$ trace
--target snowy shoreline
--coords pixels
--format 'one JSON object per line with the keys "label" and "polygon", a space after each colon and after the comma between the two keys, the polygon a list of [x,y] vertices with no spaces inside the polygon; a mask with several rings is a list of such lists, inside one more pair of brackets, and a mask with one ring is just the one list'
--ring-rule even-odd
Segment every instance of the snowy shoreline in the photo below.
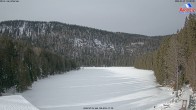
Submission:
{"label": "snowy shoreline", "polygon": [[[177,110],[181,108],[183,98],[177,102],[173,93],[172,95],[173,89],[168,87],[162,87],[158,84],[156,82],[153,71],[147,70],[136,69],[133,67],[83,67],[79,70],[75,71],[71,71],[67,73],[58,75],[50,76],[45,79],[39,80],[33,84],[31,90],[28,90],[23,93],[18,93],[16,94],[21,95],[32,104],[36,107],[41,110],[63,110],[67,109],[72,110],[82,110],[89,107],[92,108],[106,107],[115,110],[151,110]],[[191,91],[191,88],[188,87],[183,90],[186,91]],[[184,97],[189,99],[189,94]]]}
{"label": "snowy shoreline", "polygon": [[[154,110],[178,110],[182,108],[182,106],[183,100],[187,101],[186,109],[188,109],[189,101],[189,99],[190,95],[194,95],[193,94],[192,88],[188,85],[184,85],[181,89],[182,91],[179,90],[178,93],[179,93],[179,97],[177,98],[178,97],[173,97],[172,99],[167,101],[164,103],[156,105],[155,108],[151,108],[151,110],[153,109]],[[175,92],[174,94],[176,94]]]}

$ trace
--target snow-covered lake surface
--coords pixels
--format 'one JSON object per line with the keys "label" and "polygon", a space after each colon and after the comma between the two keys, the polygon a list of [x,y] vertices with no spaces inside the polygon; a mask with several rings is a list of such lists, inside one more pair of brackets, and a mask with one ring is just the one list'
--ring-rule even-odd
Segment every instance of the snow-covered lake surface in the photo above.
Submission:
{"label": "snow-covered lake surface", "polygon": [[100,110],[104,108],[107,110],[144,110],[153,109],[154,106],[165,102],[171,99],[174,96],[171,94],[171,90],[164,88],[159,87],[157,83],[155,82],[155,78],[152,71],[145,70],[141,70],[130,67],[86,67],[76,71],[72,71],[64,74],[52,76],[38,81],[33,84],[32,89],[22,93],[23,98],[24,97],[35,106],[41,110],[93,110],[97,108]]}

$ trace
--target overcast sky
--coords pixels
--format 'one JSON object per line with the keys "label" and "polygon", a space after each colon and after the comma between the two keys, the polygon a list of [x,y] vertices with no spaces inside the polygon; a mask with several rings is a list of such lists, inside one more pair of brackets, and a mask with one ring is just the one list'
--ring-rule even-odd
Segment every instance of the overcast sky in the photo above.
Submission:
{"label": "overcast sky", "polygon": [[[74,24],[96,28],[116,32],[122,32],[139,34],[148,35],[164,35],[169,34],[176,33],[177,29],[182,28],[184,24],[184,20],[186,15],[182,14],[179,14],[178,9],[185,3],[176,3],[175,0],[19,0],[19,3],[12,3],[0,2],[0,21],[11,20],[22,20],[45,21],[59,21],[65,23]],[[196,3],[191,3],[195,7]]]}

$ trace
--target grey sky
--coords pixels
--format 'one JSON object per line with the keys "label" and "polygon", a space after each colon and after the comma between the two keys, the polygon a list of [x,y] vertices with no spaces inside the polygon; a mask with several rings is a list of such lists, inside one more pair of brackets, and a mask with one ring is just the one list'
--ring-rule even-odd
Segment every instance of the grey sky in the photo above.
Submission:
{"label": "grey sky", "polygon": [[[134,33],[148,35],[164,35],[169,34],[176,33],[177,29],[183,28],[184,20],[186,15],[179,14],[178,9],[185,3],[179,3],[173,2],[176,0],[19,0],[19,3],[8,3],[0,2],[0,21],[11,20],[19,20],[54,21],[58,21],[71,24],[74,24],[91,27],[105,30],[117,32],[121,32]],[[195,7],[196,3],[191,3]]]}

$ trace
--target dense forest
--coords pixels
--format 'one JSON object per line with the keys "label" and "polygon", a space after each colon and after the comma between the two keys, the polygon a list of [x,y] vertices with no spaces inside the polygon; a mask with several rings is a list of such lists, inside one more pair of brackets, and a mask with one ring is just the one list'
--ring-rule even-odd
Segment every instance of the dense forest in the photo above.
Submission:
{"label": "dense forest", "polygon": [[175,34],[166,37],[161,44],[160,48],[154,52],[150,52],[137,58],[134,63],[135,67],[139,68],[146,69],[154,70],[155,74],[156,77],[158,82],[163,85],[169,85],[175,88],[177,88],[177,84],[180,88],[184,83],[190,83],[194,90],[196,90],[196,16],[195,14],[191,14],[186,18],[185,22],[184,27]]}
{"label": "dense forest", "polygon": [[0,95],[8,89],[12,87],[16,89],[17,91],[21,92],[27,89],[31,86],[33,82],[46,77],[49,75],[59,74],[63,72],[78,68],[75,62],[62,56],[41,48],[33,46],[28,43],[21,40],[13,40],[12,38],[1,36],[0,39],[0,91]]}
{"label": "dense forest", "polygon": [[159,46],[160,42],[163,37],[161,36],[148,36],[136,34],[132,34],[117,32],[112,32],[81,26],[57,22],[51,22],[33,21],[16,20],[12,21],[8,21],[0,22],[0,35],[9,36],[14,39],[21,39],[26,41],[35,46],[43,48],[51,51],[65,56],[76,61],[78,65],[85,66],[128,66],[133,65],[134,60],[136,56],[152,51],[156,50]]}

